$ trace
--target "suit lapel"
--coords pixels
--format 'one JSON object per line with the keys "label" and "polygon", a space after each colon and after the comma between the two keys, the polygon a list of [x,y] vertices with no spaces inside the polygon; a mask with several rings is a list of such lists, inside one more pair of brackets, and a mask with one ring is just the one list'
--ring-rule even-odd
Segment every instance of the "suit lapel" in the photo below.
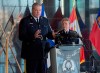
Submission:
{"label": "suit lapel", "polygon": [[37,24],[36,20],[34,19],[32,15],[30,15],[30,22],[34,24]]}

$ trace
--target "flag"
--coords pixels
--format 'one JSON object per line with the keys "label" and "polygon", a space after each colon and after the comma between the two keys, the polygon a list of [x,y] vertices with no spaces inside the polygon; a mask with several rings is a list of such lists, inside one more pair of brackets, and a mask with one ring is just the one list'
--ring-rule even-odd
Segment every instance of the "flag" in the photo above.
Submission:
{"label": "flag", "polygon": [[17,22],[18,24],[23,17],[23,15],[20,11],[17,17]]}
{"label": "flag", "polygon": [[17,22],[16,26],[14,30],[13,39],[14,46],[18,48],[21,48],[21,43],[18,38],[18,33],[19,27],[19,23],[22,18],[28,16],[30,13],[31,15],[29,7],[27,4],[25,11],[23,16],[21,12],[21,10],[19,13],[17,17]]}
{"label": "flag", "polygon": [[84,49],[83,45],[80,50],[80,64],[84,63],[85,61]]}
{"label": "flag", "polygon": [[[6,32],[11,31],[12,26],[14,23],[13,13],[14,11],[16,6],[15,6],[11,14],[11,15],[4,28],[4,30],[5,34]],[[2,37],[2,35],[4,35],[3,31],[0,36],[0,40]],[[9,26],[8,27],[8,25],[9,25]]]}
{"label": "flag", "polygon": [[70,22],[70,29],[75,31],[81,36],[82,36],[81,33],[78,22],[76,12],[76,8],[74,6],[73,8],[69,18]]}
{"label": "flag", "polygon": [[[80,35],[78,36],[83,36],[81,34],[80,27],[79,26],[77,17],[76,12],[76,8],[74,6],[73,8],[69,18],[70,22],[70,29],[75,31]],[[80,49],[80,64],[84,62],[85,62],[84,50],[83,45]],[[82,42],[79,38],[79,44],[82,44]]]}
{"label": "flag", "polygon": [[44,4],[42,2],[42,7],[41,16],[46,17],[47,17],[45,11]]}
{"label": "flag", "polygon": [[95,48],[99,56],[100,56],[100,38],[99,40],[100,36],[100,10],[99,10],[96,20],[95,20],[91,31],[90,34],[89,38],[91,42]]}
{"label": "flag", "polygon": [[59,31],[57,30],[61,29],[60,24],[61,19],[62,21],[63,16],[61,11],[61,7],[59,6],[56,12],[53,17],[52,21],[51,22],[51,26],[54,31]]}
{"label": "flag", "polygon": [[12,14],[9,20],[10,20],[11,24],[14,25],[14,21],[13,14]]}
{"label": "flag", "polygon": [[[13,24],[14,26],[14,20],[13,15],[12,13],[4,29],[5,32],[11,31]],[[8,27],[8,25],[9,25],[9,26]]]}
{"label": "flag", "polygon": [[[76,12],[77,18],[79,25],[81,32],[81,33],[86,29],[87,29],[86,25],[84,24],[81,17],[77,8],[76,6]],[[83,36],[83,35],[82,34],[82,36]]]}
{"label": "flag", "polygon": [[87,61],[90,57],[92,52],[92,48],[90,47],[92,47],[90,42],[89,39],[89,32],[87,27],[83,22],[78,10],[76,6],[76,13],[78,22],[82,36],[83,40],[82,40],[84,47],[84,54],[85,52],[84,56],[85,54],[85,58]]}
{"label": "flag", "polygon": [[[16,19],[17,22],[15,27],[14,28],[12,38],[13,45],[15,48],[17,55],[20,55],[21,51],[21,46],[22,42],[19,40],[18,35],[19,27],[19,23],[22,18],[23,17],[21,12],[19,12],[17,16],[17,21]],[[22,59],[17,59],[20,61]]]}
{"label": "flag", "polygon": [[[73,7],[72,11],[69,18],[70,22],[70,29],[75,31],[80,35],[78,36],[82,36],[81,33],[78,22],[76,12],[76,7]],[[82,42],[79,38],[79,44],[82,44]]]}
{"label": "flag", "polygon": [[24,17],[25,17],[31,14],[30,11],[29,6],[27,4],[24,14],[23,18]]}
{"label": "flag", "polygon": [[21,12],[19,12],[19,14],[17,16],[17,22],[15,27],[14,28],[13,32],[13,36],[12,40],[15,48],[17,49],[21,48],[21,42],[18,37],[19,24],[19,23],[22,18],[23,17]]}
{"label": "flag", "polygon": [[[13,44],[16,49],[20,49],[21,47],[21,42],[18,37],[19,32],[18,34],[19,28],[19,23],[20,21],[23,17],[22,13],[20,12],[22,11],[20,11],[17,16],[17,22],[15,28],[14,26],[13,35],[13,39],[12,37]],[[24,16],[26,14],[27,16],[27,12],[25,12]],[[26,10],[25,9],[25,11],[26,11]],[[18,52],[18,54],[19,54],[19,53]]]}

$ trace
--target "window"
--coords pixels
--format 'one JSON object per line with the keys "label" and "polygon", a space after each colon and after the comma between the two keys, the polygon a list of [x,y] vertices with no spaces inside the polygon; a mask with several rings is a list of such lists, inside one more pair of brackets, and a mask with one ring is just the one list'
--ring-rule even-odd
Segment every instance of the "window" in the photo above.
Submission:
{"label": "window", "polygon": [[89,0],[89,8],[99,8],[99,2],[100,0]]}

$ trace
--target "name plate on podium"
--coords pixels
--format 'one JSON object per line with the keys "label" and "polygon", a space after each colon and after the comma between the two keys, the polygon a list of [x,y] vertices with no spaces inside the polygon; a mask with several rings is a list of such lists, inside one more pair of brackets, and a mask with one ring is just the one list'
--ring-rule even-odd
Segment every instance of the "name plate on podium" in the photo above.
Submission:
{"label": "name plate on podium", "polygon": [[50,53],[51,55],[51,69],[52,73],[80,73],[80,47],[83,45],[62,45],[57,48],[53,48]]}

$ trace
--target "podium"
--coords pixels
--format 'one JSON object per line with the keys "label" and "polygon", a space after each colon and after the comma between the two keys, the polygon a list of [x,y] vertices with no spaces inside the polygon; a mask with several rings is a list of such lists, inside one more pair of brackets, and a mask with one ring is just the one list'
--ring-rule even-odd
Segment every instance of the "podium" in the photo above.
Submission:
{"label": "podium", "polygon": [[83,45],[79,44],[69,45],[71,44],[67,45],[61,45],[57,48],[55,48],[51,49],[50,53],[51,63],[51,73],[80,73],[80,47]]}

